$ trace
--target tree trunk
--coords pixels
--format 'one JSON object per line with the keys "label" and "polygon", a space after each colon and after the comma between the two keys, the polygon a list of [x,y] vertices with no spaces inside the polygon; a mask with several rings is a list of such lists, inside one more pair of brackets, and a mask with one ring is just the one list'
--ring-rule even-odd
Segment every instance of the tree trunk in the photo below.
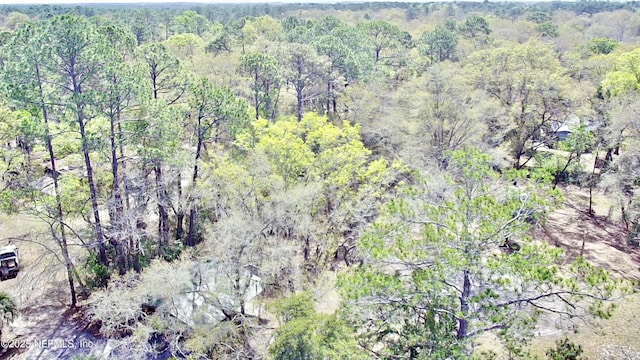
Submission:
{"label": "tree trunk", "polygon": [[625,209],[625,205],[623,204],[621,204],[621,215],[622,221],[627,231],[629,230],[629,226],[628,217]]}
{"label": "tree trunk", "polygon": [[112,188],[115,210],[111,219],[111,224],[115,229],[116,238],[114,240],[118,253],[119,271],[121,276],[127,271],[127,258],[124,244],[121,244],[121,238],[123,237],[124,229],[123,213],[124,211],[123,201],[121,195],[117,152],[116,133],[115,128],[116,115],[112,114],[110,117],[110,138],[111,152],[112,184]]}
{"label": "tree trunk", "polygon": [[594,164],[594,165],[591,176],[589,180],[589,205],[588,212],[591,217],[594,213],[593,208],[593,188],[595,184],[596,179],[596,175],[595,172],[598,165],[599,157],[599,153],[597,152],[595,157]]}
{"label": "tree trunk", "polygon": [[92,206],[95,224],[95,229],[98,246],[100,263],[104,265],[108,265],[108,261],[104,243],[104,236],[97,199],[97,193],[93,177],[93,172],[85,129],[85,122],[84,105],[81,101],[82,93],[81,85],[78,81],[78,77],[73,66],[70,69],[69,75],[73,85],[73,96],[78,98],[75,105],[76,109],[76,119],[80,129],[81,139],[81,146],[85,161],[86,171],[90,194],[90,198]]}
{"label": "tree trunk", "polygon": [[87,179],[89,187],[91,201],[95,224],[95,229],[98,246],[100,263],[104,265],[108,264],[104,242],[104,235],[99,212],[99,208],[97,200],[97,193],[94,181],[92,165],[90,159],[88,146],[85,129],[84,118],[81,107],[80,109],[79,107],[77,119],[80,130],[82,142],[82,149],[84,157],[86,169]]}
{"label": "tree trunk", "polygon": [[179,210],[176,215],[176,223],[177,221],[175,237],[176,240],[180,240],[183,238],[184,234],[184,221],[185,213],[181,210]]}
{"label": "tree trunk", "polygon": [[[126,210],[131,209],[129,195],[129,189],[127,185],[126,168],[126,164],[123,160],[121,167],[119,164],[119,169],[123,170],[121,178],[123,185],[122,189],[124,197],[124,205]],[[117,126],[117,133],[118,145],[120,153],[120,158],[124,159],[124,146],[122,141],[123,137],[122,135],[123,133],[120,119],[118,117]]]}
{"label": "tree trunk", "polygon": [[553,187],[551,187],[555,190],[560,181],[562,173],[563,174],[564,174],[573,160],[574,158],[573,159],[574,154],[572,152],[569,157],[563,169],[555,174],[554,177]]}
{"label": "tree trunk", "polygon": [[302,118],[302,114],[303,92],[303,85],[302,85],[300,80],[298,80],[296,84],[297,104],[297,116],[298,122],[300,122]]}
{"label": "tree trunk", "polygon": [[469,314],[470,308],[469,303],[469,299],[471,296],[471,285],[470,272],[467,270],[464,271],[463,289],[462,293],[460,297],[460,309],[461,315],[458,321],[459,325],[457,333],[457,339],[462,340],[466,338],[468,333],[469,322],[467,318]]}
{"label": "tree trunk", "polygon": [[[73,276],[75,269],[69,254],[67,241],[64,226],[64,219],[58,177],[54,175],[53,179],[56,204],[56,215],[60,228],[60,238],[57,242],[61,249],[66,269],[71,298],[71,307],[75,307],[77,303],[77,295],[75,289]],[[39,65],[36,62],[35,67],[39,93],[41,110],[43,114],[43,118],[45,126],[45,141],[49,157],[50,166],[54,174],[56,174],[56,160],[52,144],[52,137],[50,133],[48,111],[45,104]],[[52,232],[54,231],[52,227]]]}
{"label": "tree trunk", "polygon": [[256,119],[259,119],[260,97],[259,94],[259,82],[258,84],[259,77],[257,71],[256,71],[254,75],[254,103],[256,115]]}
{"label": "tree trunk", "polygon": [[162,174],[162,168],[160,162],[156,159],[156,165],[154,169],[156,186],[156,192],[158,211],[158,227],[160,255],[162,252],[162,247],[168,243],[169,235],[168,213],[166,208],[167,204],[167,198],[166,189],[164,188]]}
{"label": "tree trunk", "polygon": [[613,149],[611,148],[609,148],[605,156],[605,163],[608,163],[614,159],[612,157],[613,153]]}
{"label": "tree trunk", "polygon": [[[198,164],[201,154],[203,142],[203,136],[201,126],[201,120],[199,117],[198,122],[198,138],[197,142],[195,158],[192,181],[192,187],[191,196],[193,197],[196,189],[199,169]],[[188,246],[195,246],[195,234],[196,228],[195,224],[196,218],[196,205],[192,199],[190,207],[189,216],[188,234],[186,244]]]}
{"label": "tree trunk", "polygon": [[175,239],[178,240],[182,239],[184,235],[184,216],[185,218],[184,208],[182,202],[183,198],[182,183],[182,178],[180,170],[178,170],[177,179],[177,184],[178,196],[177,205],[178,207],[176,213],[176,226]]}
{"label": "tree trunk", "polygon": [[326,115],[328,116],[330,111],[331,97],[331,82],[330,79],[327,83],[327,90],[326,109]]}

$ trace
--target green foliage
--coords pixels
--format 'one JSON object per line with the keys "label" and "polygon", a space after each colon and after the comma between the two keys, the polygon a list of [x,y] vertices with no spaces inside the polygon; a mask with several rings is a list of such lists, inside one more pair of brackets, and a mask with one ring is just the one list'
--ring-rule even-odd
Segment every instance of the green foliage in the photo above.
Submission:
{"label": "green foliage", "polygon": [[[239,137],[238,145],[244,148],[253,148],[268,155],[272,161],[279,175],[291,183],[304,179],[315,182],[321,182],[329,189],[333,189],[339,193],[347,193],[359,187],[374,188],[387,180],[389,165],[386,160],[367,161],[372,152],[365,148],[360,138],[358,125],[354,126],[345,121],[340,128],[330,123],[327,118],[314,113],[306,113],[300,123],[293,117],[279,119],[273,124],[261,118],[253,123],[253,139],[246,133]],[[394,164],[395,167],[400,168],[400,164]]]}
{"label": "green foliage", "polygon": [[374,58],[376,63],[383,58],[387,56],[391,56],[392,54],[386,54],[387,51],[391,52],[391,51],[406,44],[402,30],[396,26],[383,21],[369,21],[360,25],[363,32],[367,35],[371,42],[374,53]]}
{"label": "green foliage", "polygon": [[73,129],[72,124],[66,123],[62,123],[58,124],[50,124],[51,134],[60,135],[53,138],[52,143],[56,152],[57,156],[61,159],[71,155],[80,153],[82,144],[79,136]]}
{"label": "green foliage", "polygon": [[86,286],[90,289],[94,289],[105,288],[108,284],[111,277],[111,273],[108,266],[100,263],[97,254],[92,254],[88,256],[84,265],[85,277],[85,282]]}
{"label": "green foliage", "polygon": [[308,318],[315,314],[312,294],[308,292],[302,292],[300,293],[291,295],[290,297],[278,300],[271,303],[268,309],[273,312],[281,323],[286,323],[293,320]]}
{"label": "green foliage", "polygon": [[584,177],[586,175],[584,167],[582,164],[574,159],[571,159],[567,156],[541,152],[543,153],[538,153],[533,157],[538,165],[538,169],[540,172],[544,172],[548,174],[559,182],[575,184],[581,184]]}
{"label": "green foliage", "polygon": [[187,10],[182,13],[174,18],[173,22],[174,24],[173,29],[176,33],[180,34],[185,33],[192,33],[201,36],[204,32],[208,30],[210,24],[206,17],[195,12],[196,11]]}
{"label": "green foliage", "polygon": [[538,24],[542,24],[551,21],[551,16],[549,13],[541,11],[534,11],[527,16],[527,20],[531,21]]}
{"label": "green foliage", "polygon": [[539,23],[536,27],[536,31],[543,37],[558,37],[559,35],[559,31],[557,25],[556,25],[551,22],[542,22],[544,23]]}
{"label": "green foliage", "polygon": [[164,42],[168,49],[172,51],[175,55],[177,57],[181,59],[190,59],[203,49],[204,49],[204,41],[198,35],[189,33],[179,34],[172,36]]}
{"label": "green foliage", "polygon": [[276,114],[275,104],[280,90],[280,68],[275,58],[263,53],[249,53],[242,57],[237,71],[249,78],[251,82],[252,94],[252,103],[256,112],[256,118],[261,116],[267,118],[273,119]]}
{"label": "green foliage", "polygon": [[556,341],[556,348],[551,348],[546,351],[547,359],[554,360],[580,360],[583,352],[582,346],[572,342],[566,338],[564,339]]}
{"label": "green foliage", "polygon": [[[366,79],[375,61],[374,57],[369,55],[372,48],[372,44],[368,39],[365,33],[357,28],[353,28],[341,23],[338,19],[325,18],[321,23],[316,26],[317,35],[310,41],[320,55],[324,56],[329,59],[329,71],[327,81],[337,83],[338,77],[342,77],[341,81],[352,82]],[[341,83],[338,83],[335,90],[333,91],[340,91]],[[327,94],[330,100],[334,94]]]}
{"label": "green foliage", "polygon": [[456,60],[456,50],[458,43],[458,39],[456,33],[453,31],[448,29],[441,25],[438,25],[435,30],[424,32],[421,37],[419,48],[422,55],[427,57],[432,62],[439,62],[447,60]]}
{"label": "green foliage", "polygon": [[560,148],[565,151],[576,154],[578,156],[583,154],[587,152],[592,148],[593,144],[594,134],[589,130],[587,129],[586,124],[582,123],[574,128],[570,134],[567,136],[567,140],[560,143]]}
{"label": "green foliage", "polygon": [[153,43],[138,47],[136,53],[139,63],[144,69],[143,71],[147,74],[146,85],[149,89],[150,97],[154,99],[164,99],[169,105],[177,102],[185,93],[189,80],[188,76],[177,57],[171,53],[165,45],[158,43]]}
{"label": "green foliage", "polygon": [[278,40],[282,37],[283,31],[282,24],[271,16],[266,15],[247,20],[242,29],[242,33],[245,41],[253,42],[260,38],[263,38],[272,41]]}
{"label": "green foliage", "polygon": [[[4,292],[0,292],[0,340],[2,337],[2,328],[7,324],[13,321],[18,314],[18,310],[16,305],[12,298]],[[4,350],[4,346],[2,346],[2,350]]]}
{"label": "green foliage", "polygon": [[488,35],[492,32],[487,21],[484,17],[476,15],[472,15],[465,20],[463,24],[459,27],[458,31],[464,36],[470,38],[474,38],[481,34]]}
{"label": "green foliage", "polygon": [[595,54],[601,54],[605,55],[610,53],[614,51],[618,46],[619,42],[611,39],[598,37],[599,38],[594,38],[590,40],[588,44],[588,48]]}
{"label": "green foliage", "polygon": [[157,102],[153,101],[140,109],[140,115],[141,121],[131,124],[131,127],[133,132],[132,137],[140,146],[136,148],[144,163],[150,165],[158,161],[165,161],[174,158],[179,144],[182,127],[181,123],[177,120],[181,119],[182,114],[179,108],[168,106],[161,102]]}
{"label": "green foliage", "polygon": [[[625,284],[610,279],[604,272],[578,259],[569,270],[558,265],[563,258],[562,250],[529,241],[527,234],[531,226],[527,220],[530,214],[545,212],[552,206],[555,192],[550,190],[546,184],[525,180],[526,172],[518,171],[499,175],[490,168],[489,157],[473,149],[450,152],[448,159],[448,188],[430,190],[431,180],[424,185],[405,188],[404,194],[388,203],[380,217],[359,242],[368,260],[363,267],[341,276],[339,280],[354,325],[360,329],[361,341],[385,344],[386,356],[408,356],[437,359],[470,357],[473,338],[490,329],[497,330],[498,337],[515,351],[524,343],[536,321],[537,311],[525,311],[524,307],[537,305],[537,299],[553,299],[558,294],[566,301],[559,304],[563,312],[571,313],[578,309],[575,304],[589,302],[594,316],[606,316],[610,309],[605,305],[617,292],[624,293],[629,289]],[[519,251],[509,253],[500,251],[506,240],[519,243]]]}
{"label": "green foliage", "polygon": [[163,255],[163,259],[168,262],[171,262],[175,260],[179,259],[181,254],[184,249],[184,245],[181,241],[177,240],[168,245],[163,246],[161,251]]}
{"label": "green foliage", "polygon": [[[276,358],[367,358],[361,348],[375,348],[379,358],[467,359],[477,335],[490,328],[513,354],[519,354],[538,315],[536,295],[575,305],[553,309],[575,316],[579,308],[601,317],[611,316],[610,298],[624,287],[580,258],[569,264],[561,251],[531,241],[526,236],[533,223],[541,222],[557,200],[547,181],[578,181],[583,173],[578,157],[591,149],[594,137],[583,125],[558,146],[567,156],[538,151],[555,124],[573,113],[603,124],[606,145],[624,145],[619,159],[609,164],[606,173],[619,177],[615,184],[633,242],[640,233],[637,164],[624,156],[637,147],[628,137],[638,128],[633,121],[618,127],[619,114],[609,108],[614,97],[636,93],[640,87],[639,54],[624,42],[635,39],[632,13],[622,12],[588,19],[555,10],[595,13],[608,9],[638,9],[638,4],[589,3],[525,5],[484,3],[443,4],[340,4],[267,6],[121,9],[49,7],[22,7],[25,14],[5,11],[6,32],[0,34],[4,108],[0,106],[0,204],[5,211],[27,211],[51,217],[52,229],[61,229],[54,218],[76,225],[74,218],[109,212],[107,255],[134,262],[136,271],[162,256],[159,264],[175,266],[185,254],[182,244],[167,239],[175,218],[192,218],[203,246],[228,274],[223,292],[232,293],[235,313],[247,288],[231,275],[257,273],[274,294],[301,288],[299,281],[348,256],[362,268],[350,268],[339,278],[346,301],[345,312],[332,316],[317,314],[307,292],[276,302],[272,310],[283,323],[269,352]],[[165,336],[175,328],[193,358],[261,357],[252,350],[254,327],[250,316],[217,324],[175,325],[176,311],[146,318],[139,307],[147,294],[141,294],[132,311],[116,323],[148,347],[151,332]],[[64,171],[59,178],[59,216],[56,196],[43,192],[47,133],[53,140],[53,156]],[[84,269],[89,287],[106,286],[113,263],[91,256]],[[88,178],[71,169],[83,161],[94,159],[94,209],[89,208]],[[394,158],[409,158],[418,168],[407,185],[401,179],[410,172]],[[515,169],[537,162],[538,169],[523,172],[506,167],[506,155],[513,157]],[[148,214],[157,207],[160,219],[158,240]],[[492,24],[500,27],[500,34],[487,46]],[[108,172],[110,160],[121,166],[118,178]],[[170,298],[156,295],[154,306],[169,306]],[[491,151],[491,158],[474,150],[463,150],[470,145]],[[89,19],[63,12],[98,15]],[[566,294],[550,294],[557,289],[568,289]],[[580,39],[590,39],[571,52]],[[411,34],[429,29],[415,40]]]}
{"label": "green foliage", "polygon": [[218,54],[224,52],[231,52],[230,38],[227,33],[220,33],[215,39],[211,41],[206,45],[205,50],[208,53]]}
{"label": "green foliage", "polygon": [[298,120],[300,121],[304,112],[304,103],[319,95],[314,93],[318,83],[324,80],[328,70],[329,62],[327,58],[319,55],[311,45],[294,43],[283,49],[280,53],[279,60],[283,67],[282,75],[287,84],[292,84],[296,93],[296,104]]}
{"label": "green foliage", "polygon": [[229,139],[229,141],[233,141],[238,133],[248,130],[250,127],[250,121],[249,108],[247,102],[240,98],[236,97],[230,89],[217,87],[204,77],[197,82],[190,85],[191,94],[189,98],[190,116],[194,121],[195,138],[201,142],[205,142],[211,139]]}
{"label": "green foliage", "polygon": [[496,143],[508,143],[510,152],[515,160],[515,167],[522,167],[520,159],[527,154],[533,155],[532,140],[538,138],[541,130],[550,133],[551,120],[558,121],[569,115],[567,103],[581,103],[580,93],[573,92],[578,85],[569,78],[563,70],[551,46],[534,39],[522,44],[506,43],[496,48],[477,51],[469,58],[470,73],[476,84],[492,97],[498,99],[503,113],[506,117],[506,124],[497,119],[490,124],[490,131],[499,135]]}
{"label": "green foliage", "polygon": [[604,80],[602,82],[602,93],[609,97],[613,97],[621,95],[627,92],[636,91],[640,88],[640,57],[640,47],[631,51],[623,52],[615,52],[609,55],[613,60],[615,64],[613,69],[606,73]]}
{"label": "green foliage", "polygon": [[15,303],[11,297],[4,292],[0,292],[0,328],[5,324],[11,322],[18,313],[18,309]]}
{"label": "green foliage", "polygon": [[78,174],[66,173],[63,175],[59,176],[59,180],[61,192],[61,200],[63,208],[69,214],[82,216],[88,218],[90,214],[89,192],[86,185],[86,179],[82,176],[78,176]]}
{"label": "green foliage", "polygon": [[329,315],[319,314],[314,311],[312,298],[309,293],[300,293],[276,302],[272,307],[278,317],[285,323],[276,330],[276,339],[268,349],[274,360],[284,360],[315,359],[319,360],[332,359],[364,359],[368,358],[360,350],[353,336],[355,331],[349,327],[336,315]]}
{"label": "green foliage", "polygon": [[[262,118],[253,122],[252,130],[239,134],[235,143],[242,151],[247,162],[228,160],[214,166],[217,176],[223,177],[225,185],[217,187],[235,195],[231,198],[245,198],[241,206],[250,218],[275,218],[265,225],[270,228],[275,222],[284,233],[299,238],[309,267],[315,269],[336,253],[344,234],[360,230],[365,223],[365,217],[376,213],[379,200],[386,196],[393,183],[406,169],[399,163],[390,163],[383,159],[371,160],[371,152],[364,147],[359,135],[359,126],[353,126],[346,122],[339,126],[330,123],[326,117],[307,112],[299,123],[296,117],[282,118],[272,123]],[[288,209],[283,214],[264,212],[268,207],[279,209],[283,206]],[[292,196],[302,198],[289,205]],[[251,196],[241,194],[247,190]],[[310,204],[306,199],[314,199]]]}
{"label": "green foliage", "polygon": [[[45,130],[42,123],[36,116],[32,116],[28,111],[22,110],[13,111],[4,107],[0,109],[0,139],[5,142],[10,142],[15,140],[19,141],[19,145],[22,151],[29,153],[33,150],[34,146],[41,141],[45,134]],[[0,151],[1,154],[6,149],[2,148]]]}

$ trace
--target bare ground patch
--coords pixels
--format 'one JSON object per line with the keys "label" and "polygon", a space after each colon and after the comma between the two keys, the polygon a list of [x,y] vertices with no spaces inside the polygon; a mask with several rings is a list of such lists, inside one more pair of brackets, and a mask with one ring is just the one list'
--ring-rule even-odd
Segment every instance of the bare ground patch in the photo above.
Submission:
{"label": "bare ground patch", "polygon": [[[565,194],[565,205],[551,214],[544,226],[534,232],[534,239],[544,240],[553,245],[563,248],[567,253],[569,261],[582,254],[592,264],[609,270],[614,276],[631,280],[640,281],[640,250],[627,244],[628,232],[611,214],[612,204],[604,194],[594,191],[594,215],[588,215],[588,190],[572,186],[562,187]],[[545,349],[554,346],[556,340],[566,337],[583,346],[586,359],[640,359],[640,294],[635,294],[620,301],[619,307],[610,320],[598,320],[591,324],[580,323],[573,331],[562,330],[545,332],[549,336],[539,336],[532,341],[531,349],[534,354],[544,357]]]}
{"label": "bare ground patch", "polygon": [[[46,225],[37,218],[21,215],[10,216],[0,215],[0,246],[12,243],[18,247],[21,269],[16,278],[10,279],[0,282],[0,292],[5,292],[15,301],[19,314],[12,323],[3,328],[2,340],[15,348],[0,350],[0,358],[11,359],[69,359],[76,355],[93,353],[100,355],[106,342],[96,336],[86,327],[78,310],[69,310],[70,297],[65,268],[57,257],[58,250],[47,232]],[[80,249],[72,246],[72,252],[78,253]],[[14,345],[21,345],[18,349]]]}

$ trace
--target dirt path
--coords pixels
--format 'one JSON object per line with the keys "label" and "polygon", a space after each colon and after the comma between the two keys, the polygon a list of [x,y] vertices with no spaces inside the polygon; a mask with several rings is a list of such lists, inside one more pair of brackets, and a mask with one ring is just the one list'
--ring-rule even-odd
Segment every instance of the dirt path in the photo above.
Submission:
{"label": "dirt path", "polygon": [[7,349],[0,353],[0,359],[23,359],[27,360],[50,359],[70,359],[75,356],[85,354],[96,354],[100,357],[106,345],[106,341],[95,336],[82,322],[78,313],[69,309],[70,298],[64,268],[51,250],[56,247],[47,240],[46,229],[40,221],[34,218],[22,216],[9,216],[0,215],[0,247],[10,242],[18,246],[21,269],[16,278],[10,279],[0,282],[0,291],[9,295],[17,305],[19,314],[12,323],[3,328],[2,340]]}

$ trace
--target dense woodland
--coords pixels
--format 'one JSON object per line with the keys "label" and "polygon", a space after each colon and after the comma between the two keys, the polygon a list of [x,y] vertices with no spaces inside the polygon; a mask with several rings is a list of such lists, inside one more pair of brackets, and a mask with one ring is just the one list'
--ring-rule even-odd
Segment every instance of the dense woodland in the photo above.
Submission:
{"label": "dense woodland", "polygon": [[[620,242],[635,247],[640,240],[640,63],[638,2],[485,3],[387,3],[297,4],[237,6],[187,5],[4,6],[0,15],[0,159],[0,204],[4,213],[33,215],[48,225],[47,244],[65,275],[69,306],[80,309],[102,336],[118,342],[113,358],[148,359],[161,355],[194,359],[492,359],[499,355],[475,350],[481,336],[491,333],[509,358],[527,358],[526,345],[541,314],[550,313],[567,320],[610,316],[617,300],[635,287],[578,257],[569,260],[561,249],[530,236],[552,210],[562,206],[562,187],[567,184],[605,193],[612,199],[611,218],[624,224],[629,236]],[[316,310],[314,289],[330,277],[333,273],[340,303],[332,312]],[[4,321],[17,311],[9,298],[2,296]]]}

